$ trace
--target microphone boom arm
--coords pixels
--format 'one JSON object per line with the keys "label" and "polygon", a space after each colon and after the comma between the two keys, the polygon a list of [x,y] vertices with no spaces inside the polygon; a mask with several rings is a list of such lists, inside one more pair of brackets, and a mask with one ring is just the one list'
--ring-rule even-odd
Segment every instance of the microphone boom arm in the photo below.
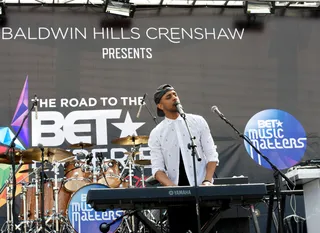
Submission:
{"label": "microphone boom arm", "polygon": [[13,173],[12,180],[13,184],[12,193],[13,198],[12,199],[12,213],[13,217],[12,221],[13,229],[13,233],[17,232],[16,231],[15,220],[17,216],[15,210],[15,197],[14,199],[16,192],[16,179],[15,172],[16,174],[15,167],[15,157],[14,159],[15,153],[15,141],[18,137],[21,131],[26,120],[29,116],[32,111],[35,107],[35,103],[34,101],[31,107],[25,115],[18,130],[12,139],[9,146],[6,151],[5,154],[6,157],[8,157],[10,149],[11,149],[11,156],[10,154],[12,169],[12,175]]}
{"label": "microphone boom arm", "polygon": [[[275,188],[277,198],[278,206],[278,219],[279,217],[278,225],[278,229],[279,229],[278,233],[283,233],[283,223],[282,219],[283,211],[281,207],[281,200],[280,185],[280,181],[279,176],[281,176],[291,187],[295,186],[292,181],[273,164],[269,159],[269,158],[264,155],[257,149],[249,138],[243,134],[239,132],[227,118],[220,112],[216,106],[214,106],[210,109],[214,112],[218,114],[217,115],[237,133],[239,137],[246,141],[256,152],[258,154],[270,165],[274,172]],[[268,218],[267,229],[267,233],[270,233],[270,228],[269,224],[271,220],[269,219]],[[268,205],[273,205],[273,199],[274,195],[273,193],[269,196],[272,196],[272,201],[270,197],[270,200],[268,200],[272,203]]]}

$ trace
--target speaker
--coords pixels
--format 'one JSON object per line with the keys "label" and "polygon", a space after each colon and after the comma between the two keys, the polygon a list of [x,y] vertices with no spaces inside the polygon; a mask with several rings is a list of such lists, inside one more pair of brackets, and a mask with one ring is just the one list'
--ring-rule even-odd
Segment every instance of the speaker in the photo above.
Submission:
{"label": "speaker", "polygon": [[250,211],[240,206],[231,206],[231,208],[221,213],[219,221],[217,222],[210,232],[211,233],[250,233]]}
{"label": "speaker", "polygon": [[222,218],[224,219],[220,219],[210,232],[211,233],[250,233],[249,218],[233,218],[227,219],[229,218]]}

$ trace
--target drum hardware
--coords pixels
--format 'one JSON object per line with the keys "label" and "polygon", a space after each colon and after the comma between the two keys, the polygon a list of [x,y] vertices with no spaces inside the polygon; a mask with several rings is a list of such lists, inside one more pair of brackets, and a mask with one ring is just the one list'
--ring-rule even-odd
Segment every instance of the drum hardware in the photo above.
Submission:
{"label": "drum hardware", "polygon": [[[42,209],[43,216],[40,216],[43,218],[39,219],[40,215],[39,214],[39,200],[40,192],[44,193],[43,184],[42,179],[41,182],[42,186],[40,191],[39,183],[38,185],[40,177],[39,173],[39,169],[36,169],[35,176],[35,187],[36,191],[35,196],[36,207],[35,212],[35,219],[39,221],[37,221],[36,222],[36,232],[39,232],[40,229],[39,220],[41,220],[42,226],[46,226],[45,225],[44,220],[44,212],[43,214],[44,209]],[[44,207],[44,203],[42,201],[42,207]],[[45,229],[44,227],[42,228]],[[43,194],[42,196],[44,196]]]}
{"label": "drum hardware", "polygon": [[[22,205],[24,210],[27,210],[27,187],[28,183],[24,182],[22,184],[22,193],[21,191]],[[26,233],[29,226],[28,226],[29,224],[28,217],[30,213],[27,213],[25,212],[22,217],[21,215],[18,216],[20,219],[23,218],[23,222],[22,220],[18,226],[18,228],[21,232],[20,225],[23,225],[23,232]]]}
{"label": "drum hardware", "polygon": [[136,165],[140,170],[141,174],[141,180],[143,189],[144,188],[146,187],[145,185],[145,181],[144,166],[146,166],[142,163],[140,164],[135,162],[140,160],[136,160],[134,161]]}
{"label": "drum hardware", "polygon": [[134,160],[134,164],[140,166],[138,165],[143,166],[151,165],[151,160],[143,159],[141,160]]}
{"label": "drum hardware", "polygon": [[[12,174],[9,179],[10,179],[10,183],[12,184],[12,188],[9,188],[9,192],[6,194],[9,194],[9,198],[7,204],[8,204],[7,209],[10,207],[12,209],[8,211],[8,215],[7,217],[10,223],[9,225],[8,223],[8,232],[12,232],[15,233],[16,231],[15,219],[17,216],[15,213],[15,206],[16,182],[16,169],[15,165],[16,159],[16,152],[20,152],[19,151],[15,151],[16,147],[16,146],[15,142],[19,135],[22,129],[25,122],[29,116],[32,110],[36,107],[38,102],[36,96],[30,109],[27,108],[27,110],[24,115],[18,130],[17,130],[8,147],[4,153],[4,163],[6,159],[10,158],[10,161]],[[19,164],[21,166],[23,159],[21,158],[20,157]]]}
{"label": "drum hardware", "polygon": [[123,145],[127,145],[132,146],[131,151],[132,152],[125,152],[126,156],[127,154],[127,159],[125,163],[125,169],[121,172],[120,177],[123,177],[124,171],[127,167],[129,171],[129,188],[132,188],[133,186],[133,176],[134,176],[133,172],[133,168],[134,162],[133,157],[138,154],[139,154],[138,147],[143,144],[147,144],[148,142],[149,136],[136,136],[132,135],[134,136],[129,136],[112,140],[113,145],[114,144]]}
{"label": "drum hardware", "polygon": [[102,153],[97,153],[96,156],[98,161],[97,162],[98,167],[97,168],[97,173],[100,174],[98,181],[98,183],[107,185],[110,188],[118,188],[122,184],[123,180],[120,174],[123,168],[122,164],[118,161],[114,159],[110,159],[104,158],[103,157]]}
{"label": "drum hardware", "polygon": [[[56,162],[53,163],[54,181],[54,185],[53,189],[54,195],[54,206],[52,211],[52,215],[48,218],[50,219],[51,218],[53,219],[53,229],[56,228],[55,229],[58,233],[59,231],[59,204],[58,200],[59,196],[58,195],[60,190],[58,186],[58,177],[59,173],[58,168],[59,164]],[[54,224],[55,226],[54,228]]]}
{"label": "drum hardware", "polygon": [[[103,177],[105,183],[109,188],[110,186],[110,185],[107,180],[105,175],[104,170],[102,166],[102,163],[104,159],[103,160],[103,156],[101,152],[100,152],[96,154],[97,159],[98,159],[97,163],[99,168],[99,170]],[[101,181],[99,180],[100,182],[98,183],[101,183]],[[108,168],[104,169],[107,170],[107,169]]]}
{"label": "drum hardware", "polygon": [[134,187],[133,184],[133,175],[134,177],[133,169],[134,159],[133,161],[133,156],[137,150],[137,147],[135,146],[131,148],[132,152],[132,153],[127,156],[127,159],[123,170],[120,175],[120,177],[124,177],[123,175],[126,167],[127,169],[128,167],[129,184],[129,188],[133,188]]}
{"label": "drum hardware", "polygon": [[[19,171],[19,173],[33,173],[34,169],[35,168],[30,168],[32,169],[27,169]],[[45,171],[49,171],[50,168],[49,167],[45,167],[44,170]],[[42,168],[40,167],[38,168],[36,169],[38,169]]]}
{"label": "drum hardware", "polygon": [[96,174],[92,174],[93,170],[95,172],[92,165],[91,165],[87,163],[87,159],[83,160],[76,160],[65,163],[64,168],[65,172],[64,175],[65,179],[64,186],[65,189],[70,192],[74,192],[78,190],[80,188],[92,182],[93,176]]}
{"label": "drum hardware", "polygon": [[129,155],[136,156],[138,154],[140,154],[140,151],[137,151],[133,152],[124,152],[125,155]]}
{"label": "drum hardware", "polygon": [[16,225],[14,219],[14,207],[13,209],[14,202],[14,198],[15,198],[14,194],[13,179],[16,177],[14,177],[19,169],[21,168],[23,162],[19,159],[19,165],[17,169],[15,170],[15,174],[13,174],[13,171],[11,167],[10,168],[10,173],[8,178],[5,183],[2,187],[0,191],[1,194],[6,188],[6,192],[7,212],[7,220],[3,225],[1,229],[1,232],[5,231],[10,232],[15,232],[16,228],[17,230],[19,226]]}

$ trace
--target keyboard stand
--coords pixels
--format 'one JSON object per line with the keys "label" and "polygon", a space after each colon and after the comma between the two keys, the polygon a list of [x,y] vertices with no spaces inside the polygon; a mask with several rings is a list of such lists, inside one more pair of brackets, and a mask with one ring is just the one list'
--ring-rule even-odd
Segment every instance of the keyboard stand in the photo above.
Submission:
{"label": "keyboard stand", "polygon": [[139,211],[135,211],[133,215],[142,223],[148,228],[150,233],[162,233],[160,229],[151,221],[144,215]]}
{"label": "keyboard stand", "polygon": [[220,220],[221,216],[220,216],[222,211],[221,208],[216,208],[214,211],[213,215],[206,223],[202,228],[201,231],[203,233],[209,233],[219,220]]}

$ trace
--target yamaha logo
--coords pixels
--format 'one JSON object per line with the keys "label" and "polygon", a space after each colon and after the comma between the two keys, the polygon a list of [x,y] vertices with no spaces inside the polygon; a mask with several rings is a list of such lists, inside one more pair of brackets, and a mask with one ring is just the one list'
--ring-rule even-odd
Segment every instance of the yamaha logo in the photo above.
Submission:
{"label": "yamaha logo", "polygon": [[191,190],[170,190],[169,193],[170,196],[177,195],[175,196],[187,195],[191,195]]}

